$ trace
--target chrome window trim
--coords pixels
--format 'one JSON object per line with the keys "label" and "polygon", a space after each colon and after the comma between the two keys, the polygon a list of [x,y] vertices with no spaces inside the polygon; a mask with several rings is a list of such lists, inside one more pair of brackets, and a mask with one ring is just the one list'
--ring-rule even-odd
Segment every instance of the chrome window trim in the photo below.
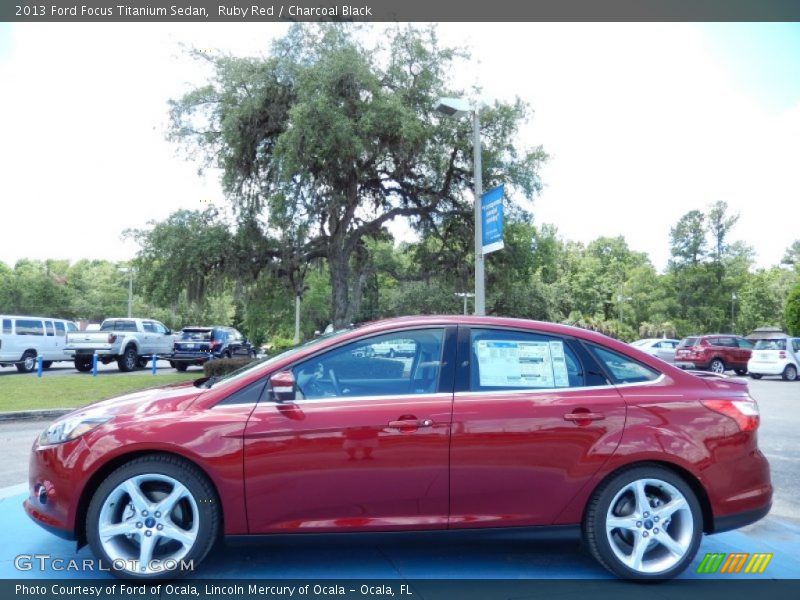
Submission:
{"label": "chrome window trim", "polygon": [[540,388],[533,388],[521,389],[473,391],[456,392],[456,396],[461,397],[467,397],[506,394],[519,395],[524,394],[528,395],[533,394],[542,395],[547,394],[577,391],[588,391],[614,389],[625,387],[640,386],[648,386],[658,384],[665,379],[665,375],[661,374],[658,378],[650,381],[619,384],[608,384],[600,386],[591,386]]}

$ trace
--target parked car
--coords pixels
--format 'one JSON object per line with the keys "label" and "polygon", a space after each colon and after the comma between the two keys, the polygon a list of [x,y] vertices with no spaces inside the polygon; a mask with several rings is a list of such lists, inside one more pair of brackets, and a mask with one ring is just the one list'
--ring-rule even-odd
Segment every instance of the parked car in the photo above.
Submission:
{"label": "parked car", "polygon": [[780,375],[784,380],[793,381],[797,380],[800,369],[800,338],[785,337],[781,338],[774,338],[756,341],[747,369],[753,379],[759,379],[765,375]]}
{"label": "parked car", "polygon": [[202,365],[210,359],[217,358],[247,357],[255,358],[256,353],[251,343],[235,328],[214,326],[212,327],[185,327],[180,334],[179,339],[175,341],[172,354],[168,356],[171,366],[179,371],[186,371],[189,365]]}
{"label": "parked car", "polygon": [[[692,562],[703,535],[745,526],[768,513],[773,492],[767,460],[757,447],[758,405],[748,394],[747,379],[695,375],[599,333],[562,325],[506,318],[429,316],[381,321],[319,338],[220,378],[208,378],[122,396],[74,411],[46,428],[32,449],[27,515],[51,532],[86,544],[116,574],[145,580],[180,575],[182,561],[197,567],[221,535],[474,529],[490,537],[502,527],[524,528],[529,533],[583,536],[587,547],[602,565],[620,577],[649,580],[676,576]],[[411,363],[366,355],[364,347],[399,340],[415,344]]]}
{"label": "parked car", "polygon": [[87,372],[92,369],[93,355],[97,354],[98,360],[105,364],[116,361],[120,371],[126,372],[146,367],[152,356],[166,354],[172,351],[173,339],[171,330],[158,321],[135,318],[111,318],[103,321],[97,331],[76,332],[68,334],[65,353],[74,359],[74,366],[78,371]]}
{"label": "parked car", "polygon": [[78,327],[73,321],[43,317],[0,315],[0,366],[4,367],[14,365],[20,373],[31,373],[36,367],[37,358],[41,356],[43,360],[43,369],[49,369],[53,362],[71,360],[64,350],[67,333],[77,331]]}
{"label": "parked car", "polygon": [[690,336],[682,339],[675,352],[675,365],[681,368],[688,369],[708,370],[721,374],[728,370],[733,370],[739,375],[745,375],[753,346],[752,342],[740,336],[732,335],[716,334],[712,335]]}
{"label": "parked car", "polygon": [[631,342],[631,345],[644,352],[662,359],[667,362],[674,363],[675,355],[675,351],[680,342],[679,340],[664,338],[648,338]]}

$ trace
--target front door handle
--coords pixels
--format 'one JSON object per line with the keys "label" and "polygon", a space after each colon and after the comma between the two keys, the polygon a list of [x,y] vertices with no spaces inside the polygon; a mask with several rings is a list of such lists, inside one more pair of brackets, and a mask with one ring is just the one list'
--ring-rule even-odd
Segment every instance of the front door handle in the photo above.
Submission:
{"label": "front door handle", "polygon": [[389,421],[388,426],[393,429],[406,430],[416,429],[422,427],[431,427],[434,422],[430,419],[425,419],[421,420],[417,419],[403,419],[399,420],[395,420]]}
{"label": "front door handle", "polygon": [[582,412],[576,412],[574,413],[569,413],[564,415],[564,419],[570,421],[588,421],[601,420],[605,419],[605,415],[600,413]]}

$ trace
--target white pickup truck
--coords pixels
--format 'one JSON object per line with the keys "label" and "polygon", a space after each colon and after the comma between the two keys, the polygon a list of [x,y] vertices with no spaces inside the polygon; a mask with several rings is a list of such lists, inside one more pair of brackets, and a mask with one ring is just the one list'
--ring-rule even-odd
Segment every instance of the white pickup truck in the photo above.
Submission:
{"label": "white pickup truck", "polygon": [[147,319],[121,318],[111,318],[103,321],[98,331],[81,331],[68,334],[64,351],[68,355],[73,357],[75,368],[79,371],[86,372],[92,370],[92,356],[97,353],[99,362],[106,364],[116,360],[119,370],[126,372],[145,367],[152,356],[172,353],[174,339],[171,331],[160,322]]}

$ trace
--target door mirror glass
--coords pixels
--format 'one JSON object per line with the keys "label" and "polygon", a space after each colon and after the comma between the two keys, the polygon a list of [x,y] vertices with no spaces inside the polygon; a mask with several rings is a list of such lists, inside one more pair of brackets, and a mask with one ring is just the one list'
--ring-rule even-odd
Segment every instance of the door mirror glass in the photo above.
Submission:
{"label": "door mirror glass", "polygon": [[291,402],[295,400],[295,379],[292,371],[281,371],[274,374],[270,379],[270,390],[271,398],[277,402]]}

